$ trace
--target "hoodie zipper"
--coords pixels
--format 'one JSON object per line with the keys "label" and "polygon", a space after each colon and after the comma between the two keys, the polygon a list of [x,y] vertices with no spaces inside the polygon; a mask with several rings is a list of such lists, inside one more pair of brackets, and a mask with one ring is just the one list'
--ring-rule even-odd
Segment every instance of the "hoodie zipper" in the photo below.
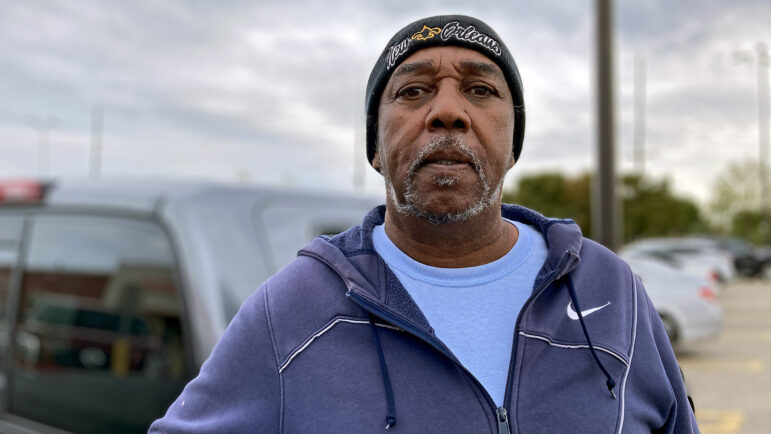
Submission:
{"label": "hoodie zipper", "polygon": [[[439,341],[403,319],[396,316],[381,308],[379,304],[349,289],[347,296],[355,303],[365,310],[386,321],[421,339],[438,351],[447,357],[475,381],[486,399],[491,409],[494,409],[499,428],[499,434],[505,433],[509,434],[508,427],[508,421],[505,408],[501,407],[497,407],[489,394],[479,381],[467,368],[462,365],[446,346]],[[502,423],[507,427],[505,431],[501,431]],[[502,413],[504,421],[501,422],[500,416]]]}
{"label": "hoodie zipper", "polygon": [[494,412],[498,427],[498,434],[511,434],[507,409],[510,405],[511,395],[510,391],[513,379],[513,369],[515,364],[516,350],[520,325],[521,314],[543,290],[560,277],[570,264],[571,254],[566,254],[561,261],[557,269],[552,272],[531,295],[523,306],[516,320],[509,369],[503,406],[498,408],[488,392],[475,376],[465,367],[457,359],[444,344],[403,319],[381,308],[379,304],[349,289],[346,295],[363,309],[420,338],[454,362],[460,368],[464,371],[474,380],[485,397],[490,407]]}
{"label": "hoodie zipper", "polygon": [[512,383],[513,379],[515,362],[522,314],[543,291],[550,285],[564,275],[572,264],[571,257],[578,257],[573,252],[568,251],[563,257],[557,267],[533,292],[523,305],[516,319],[509,367],[503,405],[504,415],[506,418],[505,409],[510,407]]}
{"label": "hoodie zipper", "polygon": [[497,412],[498,430],[499,434],[510,434],[510,431],[508,417],[506,409],[503,407],[498,407]]}

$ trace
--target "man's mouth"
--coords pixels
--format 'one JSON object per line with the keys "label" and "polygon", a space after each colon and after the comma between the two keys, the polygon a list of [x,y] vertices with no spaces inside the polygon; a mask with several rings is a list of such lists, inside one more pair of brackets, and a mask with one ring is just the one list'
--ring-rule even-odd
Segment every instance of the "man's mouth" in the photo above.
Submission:
{"label": "man's mouth", "polygon": [[435,161],[431,161],[423,164],[432,164],[447,165],[466,164],[455,160],[439,160]]}
{"label": "man's mouth", "polygon": [[454,149],[442,149],[431,153],[423,158],[420,163],[420,167],[429,166],[440,168],[454,168],[454,169],[471,166],[472,157],[465,155],[465,153]]}

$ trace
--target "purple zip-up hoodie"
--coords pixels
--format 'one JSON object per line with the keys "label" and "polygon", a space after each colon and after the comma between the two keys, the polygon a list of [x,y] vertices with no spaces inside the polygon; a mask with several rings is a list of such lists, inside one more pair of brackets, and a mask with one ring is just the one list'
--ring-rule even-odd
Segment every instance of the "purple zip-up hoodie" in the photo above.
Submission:
{"label": "purple zip-up hoodie", "polygon": [[497,408],[485,390],[440,341],[414,301],[372,247],[372,227],[383,223],[385,207],[374,208],[360,224],[330,239],[317,238],[299,252],[298,258],[266,281],[242,306],[196,377],[149,431],[155,433],[363,433],[388,431],[408,433],[689,433],[698,431],[673,351],[657,314],[639,280],[625,263],[599,244],[583,238],[573,221],[548,219],[526,208],[503,204],[502,215],[540,228],[550,253],[516,322],[504,407]]}

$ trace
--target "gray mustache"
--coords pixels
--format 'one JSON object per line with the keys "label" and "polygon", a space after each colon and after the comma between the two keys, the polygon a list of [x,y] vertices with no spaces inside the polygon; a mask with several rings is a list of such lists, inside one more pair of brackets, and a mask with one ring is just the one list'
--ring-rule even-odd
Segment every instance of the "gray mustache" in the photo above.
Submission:
{"label": "gray mustache", "polygon": [[416,157],[410,166],[408,173],[410,178],[425,161],[428,156],[433,153],[440,150],[453,150],[464,154],[471,162],[472,166],[477,173],[481,173],[481,163],[476,155],[466,143],[462,135],[458,134],[453,134],[438,137],[428,142]]}

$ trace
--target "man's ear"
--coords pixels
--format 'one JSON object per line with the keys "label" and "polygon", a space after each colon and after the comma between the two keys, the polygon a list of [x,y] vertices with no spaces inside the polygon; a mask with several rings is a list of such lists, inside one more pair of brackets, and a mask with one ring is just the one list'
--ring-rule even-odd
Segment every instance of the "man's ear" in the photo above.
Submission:
{"label": "man's ear", "polygon": [[376,151],[373,157],[371,164],[374,169],[378,172],[381,173],[382,168],[379,156],[379,153]]}

